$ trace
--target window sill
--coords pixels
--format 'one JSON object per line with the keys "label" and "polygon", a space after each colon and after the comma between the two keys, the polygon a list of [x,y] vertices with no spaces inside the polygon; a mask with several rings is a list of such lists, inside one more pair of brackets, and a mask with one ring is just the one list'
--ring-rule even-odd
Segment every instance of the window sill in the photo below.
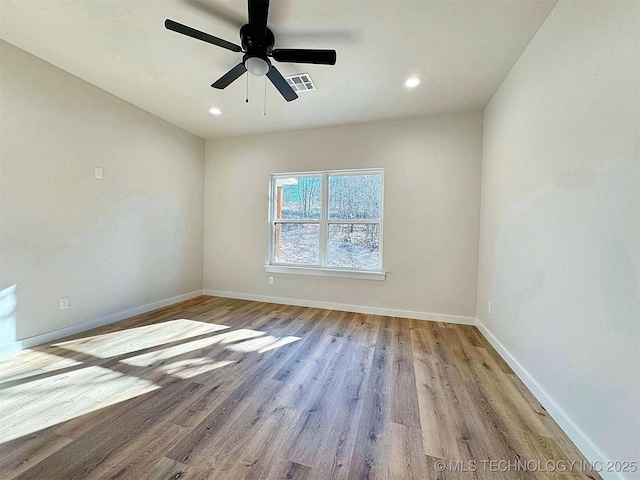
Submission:
{"label": "window sill", "polygon": [[306,267],[278,265],[265,265],[266,272],[271,273],[291,274],[328,277],[349,278],[371,280],[382,281],[386,280],[386,272],[380,271],[359,271],[342,269],[338,269],[311,267]]}

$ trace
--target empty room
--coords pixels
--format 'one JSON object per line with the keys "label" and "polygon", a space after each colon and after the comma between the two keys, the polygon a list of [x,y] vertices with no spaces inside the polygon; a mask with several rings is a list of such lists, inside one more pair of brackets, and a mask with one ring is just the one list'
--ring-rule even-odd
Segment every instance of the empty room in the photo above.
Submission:
{"label": "empty room", "polygon": [[640,480],[640,1],[631,0],[0,0],[0,480],[146,479],[609,480]]}

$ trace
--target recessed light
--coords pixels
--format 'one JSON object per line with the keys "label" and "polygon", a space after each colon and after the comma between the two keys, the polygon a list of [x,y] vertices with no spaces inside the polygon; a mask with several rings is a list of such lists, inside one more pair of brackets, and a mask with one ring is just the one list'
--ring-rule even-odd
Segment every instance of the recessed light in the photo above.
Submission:
{"label": "recessed light", "polygon": [[422,79],[419,77],[410,77],[404,82],[404,86],[407,88],[414,88],[418,86],[422,83]]}
{"label": "recessed light", "polygon": [[220,113],[222,113],[220,109],[216,108],[212,108],[208,111],[212,114],[217,116],[222,114]]}

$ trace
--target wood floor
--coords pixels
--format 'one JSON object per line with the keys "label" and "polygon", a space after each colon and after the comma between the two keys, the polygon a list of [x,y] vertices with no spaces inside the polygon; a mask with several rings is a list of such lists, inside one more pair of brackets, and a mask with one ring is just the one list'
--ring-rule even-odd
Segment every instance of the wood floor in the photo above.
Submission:
{"label": "wood floor", "polygon": [[552,474],[548,464],[586,461],[475,327],[271,304],[203,296],[44,346],[0,358],[0,478],[5,479],[310,479],[492,479],[601,478],[576,466]]}

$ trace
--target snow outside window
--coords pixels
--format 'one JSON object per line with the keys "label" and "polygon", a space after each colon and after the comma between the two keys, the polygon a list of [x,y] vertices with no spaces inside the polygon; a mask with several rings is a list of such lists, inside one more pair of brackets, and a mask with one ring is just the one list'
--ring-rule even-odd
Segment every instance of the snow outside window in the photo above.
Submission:
{"label": "snow outside window", "polygon": [[269,266],[285,266],[357,272],[382,272],[382,260],[383,169],[369,169],[365,170],[332,171],[283,174],[271,175],[270,208]]}

